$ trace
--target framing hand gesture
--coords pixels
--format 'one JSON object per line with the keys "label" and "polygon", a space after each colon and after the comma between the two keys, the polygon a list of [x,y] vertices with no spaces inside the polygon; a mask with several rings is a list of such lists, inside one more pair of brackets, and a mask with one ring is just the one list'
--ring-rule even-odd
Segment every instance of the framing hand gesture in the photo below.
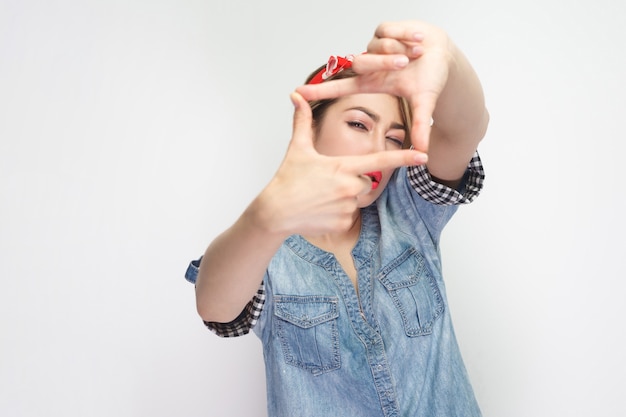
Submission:
{"label": "framing hand gesture", "polygon": [[314,146],[314,135],[310,105],[295,91],[291,96],[295,109],[293,121],[293,134],[284,159],[276,174],[257,199],[263,213],[263,221],[268,229],[289,235],[296,233],[314,236],[319,234],[347,230],[354,222],[354,216],[359,204],[358,197],[369,192],[372,188],[372,181],[364,174],[373,171],[394,169],[400,166],[422,164],[426,162],[426,155],[420,152],[411,150],[393,150],[376,152],[365,155],[341,156],[328,156],[318,153]]}
{"label": "framing hand gesture", "polygon": [[412,132],[411,137],[414,148],[423,152],[428,152],[431,123],[437,102],[447,84],[450,68],[454,64],[455,48],[444,31],[432,25],[416,21],[382,23],[376,28],[374,36],[367,46],[367,54],[355,55],[352,68],[362,76],[332,81],[315,85],[303,85],[296,90],[308,100],[339,97],[349,94],[380,92],[404,97],[409,101],[413,114]]}

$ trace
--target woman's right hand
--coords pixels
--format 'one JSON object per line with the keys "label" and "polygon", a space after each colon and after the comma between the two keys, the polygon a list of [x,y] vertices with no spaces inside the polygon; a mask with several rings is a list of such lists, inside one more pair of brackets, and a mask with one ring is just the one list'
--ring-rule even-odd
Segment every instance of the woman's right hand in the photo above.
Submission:
{"label": "woman's right hand", "polygon": [[424,164],[427,156],[419,151],[407,150],[383,151],[366,155],[352,156],[327,156],[319,154],[314,147],[314,133],[311,109],[307,101],[299,94],[295,92],[290,96],[294,105],[293,134],[285,156],[275,176],[250,206],[255,218],[271,233],[280,233],[286,237],[292,234],[300,234],[311,236],[348,230],[353,225],[358,207],[357,196],[371,191],[371,181],[364,173],[410,165]]}

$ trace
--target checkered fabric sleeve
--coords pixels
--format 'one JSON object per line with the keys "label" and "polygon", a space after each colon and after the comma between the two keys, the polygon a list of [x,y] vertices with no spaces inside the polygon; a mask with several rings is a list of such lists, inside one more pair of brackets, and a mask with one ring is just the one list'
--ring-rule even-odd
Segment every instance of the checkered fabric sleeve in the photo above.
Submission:
{"label": "checkered fabric sleeve", "polygon": [[415,166],[409,167],[407,173],[410,184],[423,199],[437,205],[457,205],[470,203],[478,196],[483,186],[485,176],[481,160],[477,152],[470,161],[459,190],[452,189],[433,180],[425,165]]}
{"label": "checkered fabric sleeve", "polygon": [[[262,281],[256,294],[248,304],[244,308],[236,319],[228,323],[209,322],[203,321],[209,330],[221,337],[233,337],[245,335],[256,325],[260,316],[265,300],[265,287]],[[198,259],[190,262],[185,273],[185,279],[189,282],[195,285],[197,278],[202,257]]]}
{"label": "checkered fabric sleeve", "polygon": [[228,323],[209,322],[205,321],[204,322],[208,329],[220,337],[236,337],[246,335],[256,324],[260,316],[265,300],[265,294],[264,283],[261,284],[256,294],[250,302],[249,302],[236,319]]}

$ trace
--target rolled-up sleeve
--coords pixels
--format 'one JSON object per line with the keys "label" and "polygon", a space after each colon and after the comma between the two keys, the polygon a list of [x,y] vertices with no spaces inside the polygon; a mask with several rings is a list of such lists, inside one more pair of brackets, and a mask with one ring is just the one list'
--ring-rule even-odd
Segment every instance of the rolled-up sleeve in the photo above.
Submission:
{"label": "rolled-up sleeve", "polygon": [[[249,333],[252,328],[256,325],[261,314],[265,300],[265,291],[264,284],[262,281],[257,292],[244,308],[236,319],[228,323],[211,322],[203,321],[207,328],[220,337],[235,337],[244,335]],[[199,268],[202,258],[190,261],[185,274],[185,279],[189,282],[195,285],[197,278]]]}
{"label": "rolled-up sleeve", "polygon": [[471,203],[479,194],[483,187],[485,175],[481,160],[477,152],[476,152],[469,163],[459,189],[453,189],[437,182],[433,180],[425,165],[408,167],[407,173],[409,181],[414,190],[424,199],[429,202],[438,205],[458,205]]}

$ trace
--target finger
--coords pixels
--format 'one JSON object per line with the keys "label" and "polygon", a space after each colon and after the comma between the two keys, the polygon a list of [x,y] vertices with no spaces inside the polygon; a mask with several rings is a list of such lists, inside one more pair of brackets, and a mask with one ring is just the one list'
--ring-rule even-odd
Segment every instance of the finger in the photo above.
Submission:
{"label": "finger", "polygon": [[[368,54],[386,55],[403,55],[410,59],[416,59],[423,55],[425,50],[422,44],[395,41],[391,41],[387,39],[374,39],[368,44],[367,51]],[[386,69],[400,69],[407,65],[403,62],[398,60],[396,64],[396,68],[383,68]]]}
{"label": "finger", "polygon": [[431,128],[430,124],[414,121],[412,128],[411,135],[411,142],[415,150],[425,153],[427,153],[429,148],[429,142],[430,138]]}
{"label": "finger", "polygon": [[404,54],[406,48],[396,48],[401,52],[388,54],[382,53],[372,53],[362,54],[355,57],[352,66],[354,71],[359,74],[367,74],[380,71],[389,71],[400,70],[406,67],[409,63],[409,57]]}
{"label": "finger", "polygon": [[289,146],[291,147],[295,145],[301,148],[308,149],[313,149],[313,139],[312,116],[312,112],[309,104],[299,93],[294,92],[289,96],[294,106],[293,125],[292,139]]}
{"label": "finger", "polygon": [[424,93],[420,95],[419,100],[413,100],[418,104],[412,105],[412,113],[413,117],[411,131],[411,142],[415,150],[416,150],[426,153],[428,152],[429,142],[432,120],[433,113],[436,105],[437,95],[433,93],[429,94]]}
{"label": "finger", "polygon": [[392,169],[403,166],[420,165],[425,164],[428,158],[425,153],[414,150],[396,150],[394,151],[383,151],[365,155],[346,157],[345,163],[349,170],[358,175],[361,175],[365,173],[379,170]]}
{"label": "finger", "polygon": [[423,54],[424,50],[423,46],[420,42],[410,41],[403,41],[390,38],[380,38],[374,37],[369,43],[367,47],[367,54],[384,54],[388,55],[395,54],[401,54],[413,59],[417,58]]}
{"label": "finger", "polygon": [[296,92],[300,94],[305,99],[310,101],[315,100],[329,99],[365,91],[360,91],[357,81],[358,76],[344,79],[328,81],[318,84],[309,84],[300,86],[296,88]]}
{"label": "finger", "polygon": [[372,181],[370,177],[366,175],[360,175],[359,178],[362,182],[363,186],[361,190],[357,195],[363,195],[369,193],[372,189]]}
{"label": "finger", "polygon": [[407,42],[420,42],[424,40],[424,34],[425,28],[418,22],[385,22],[378,26],[375,31],[375,37],[380,38],[390,38]]}

